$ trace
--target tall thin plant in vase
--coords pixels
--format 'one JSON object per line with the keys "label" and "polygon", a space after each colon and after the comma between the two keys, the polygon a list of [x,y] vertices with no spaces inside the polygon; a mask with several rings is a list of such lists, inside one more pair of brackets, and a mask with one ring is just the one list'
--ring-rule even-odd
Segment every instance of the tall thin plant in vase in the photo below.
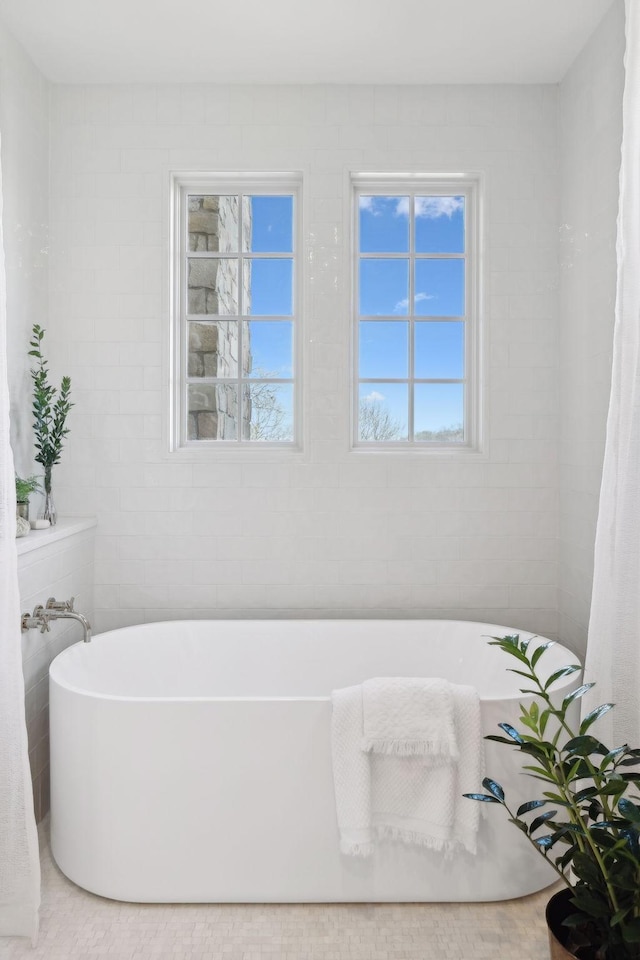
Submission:
{"label": "tall thin plant in vase", "polygon": [[30,344],[29,356],[35,357],[37,364],[31,371],[33,386],[33,424],[36,452],[35,460],[44,467],[45,507],[44,516],[52,525],[56,523],[57,515],[53,500],[51,480],[52,467],[60,461],[64,439],[69,431],[65,421],[73,404],[70,402],[71,378],[63,375],[59,389],[50,384],[47,362],[42,353],[41,347],[45,332],[38,324],[34,324]]}

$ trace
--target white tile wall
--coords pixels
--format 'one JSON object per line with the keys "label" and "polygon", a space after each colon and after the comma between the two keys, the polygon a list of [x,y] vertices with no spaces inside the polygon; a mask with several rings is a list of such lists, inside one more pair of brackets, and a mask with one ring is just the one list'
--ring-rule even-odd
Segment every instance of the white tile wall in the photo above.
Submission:
{"label": "white tile wall", "polygon": [[[52,243],[51,323],[54,369],[72,374],[77,405],[72,413],[68,454],[55,474],[61,512],[97,514],[96,621],[100,629],[137,621],[188,616],[446,616],[486,619],[552,634],[557,633],[558,411],[557,223],[558,215],[557,87],[295,87],[189,86],[53,87],[51,177]],[[182,169],[304,170],[306,192],[304,240],[308,310],[304,319],[307,437],[304,454],[239,464],[221,454],[214,462],[183,464],[167,458],[162,445],[164,350],[167,341],[168,171]],[[346,272],[345,170],[365,170],[480,171],[484,177],[484,268],[486,279],[486,458],[459,459],[348,452],[349,282]]]}
{"label": "white tile wall", "polygon": [[[557,635],[579,650],[584,645],[591,579],[591,560],[608,392],[615,273],[614,248],[622,82],[623,3],[617,0],[562,84],[558,87],[315,87],[215,86],[51,87],[0,23],[0,101],[13,441],[19,471],[31,471],[27,342],[33,321],[45,324],[53,377],[72,374],[74,407],[67,452],[53,476],[61,514],[98,516],[95,625],[99,629],[156,618],[267,616],[455,616],[492,620]],[[167,458],[162,441],[167,323],[168,176],[173,169],[303,169],[305,177],[305,260],[308,306],[305,323],[307,441],[304,454],[243,464],[226,459],[186,464]],[[349,169],[480,171],[484,178],[485,372],[486,456],[464,459],[348,453],[349,283],[346,272],[345,171]],[[78,595],[81,609],[92,613],[91,534],[21,557],[23,608],[58,592]],[[56,626],[49,637],[26,636],[24,656],[30,741],[38,811],[47,809],[45,672],[51,656],[74,638],[73,627]]]}
{"label": "white tile wall", "polygon": [[[95,532],[93,523],[62,521],[53,531],[33,532],[18,544],[18,565],[21,611],[31,613],[37,604],[45,605],[49,596],[64,601],[75,597],[75,609],[93,620],[94,550]],[[49,774],[48,671],[52,659],[70,644],[82,638],[82,627],[71,620],[60,620],[51,624],[50,631],[43,634],[37,628],[22,633],[22,649],[26,702],[26,713],[30,763],[33,782],[36,816],[39,821],[49,810]]]}
{"label": "white tile wall", "polygon": [[616,282],[615,246],[622,115],[624,32],[624,3],[616,0],[560,86],[562,190],[562,216],[560,234],[561,272],[561,398],[562,420],[561,466],[560,633],[578,653],[585,650],[593,570],[593,550],[609,397]]}

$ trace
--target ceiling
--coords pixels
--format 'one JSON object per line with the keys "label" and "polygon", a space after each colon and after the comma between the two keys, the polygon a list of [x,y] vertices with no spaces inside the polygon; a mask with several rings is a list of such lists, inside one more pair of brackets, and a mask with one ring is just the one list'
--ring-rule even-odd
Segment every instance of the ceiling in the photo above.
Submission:
{"label": "ceiling", "polygon": [[54,82],[78,83],[163,82],[292,83],[553,83],[559,81],[613,0],[239,0],[47,0],[0,0],[0,15],[45,75]]}

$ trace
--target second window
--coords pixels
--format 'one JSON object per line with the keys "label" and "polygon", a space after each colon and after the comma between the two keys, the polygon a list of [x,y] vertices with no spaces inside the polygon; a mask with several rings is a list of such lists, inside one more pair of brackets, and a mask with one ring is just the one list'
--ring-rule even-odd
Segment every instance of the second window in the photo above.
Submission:
{"label": "second window", "polygon": [[355,240],[355,409],[354,438],[356,446],[374,443],[458,447],[472,444],[472,375],[474,295],[473,271],[470,259],[475,199],[474,185],[469,182],[412,182],[408,184],[356,180],[354,188]]}

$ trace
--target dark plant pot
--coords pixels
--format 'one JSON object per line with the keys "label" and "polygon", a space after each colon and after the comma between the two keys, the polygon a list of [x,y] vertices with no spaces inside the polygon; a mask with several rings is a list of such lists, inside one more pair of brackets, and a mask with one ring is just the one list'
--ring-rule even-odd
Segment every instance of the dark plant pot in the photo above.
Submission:
{"label": "dark plant pot", "polygon": [[24,519],[29,520],[29,500],[25,501],[17,501],[16,506],[16,516]]}
{"label": "dark plant pot", "polygon": [[547,921],[551,960],[578,960],[577,956],[565,947],[570,930],[562,925],[562,921],[576,909],[570,902],[572,891],[567,888],[555,894],[549,901],[546,908],[546,921]]}

